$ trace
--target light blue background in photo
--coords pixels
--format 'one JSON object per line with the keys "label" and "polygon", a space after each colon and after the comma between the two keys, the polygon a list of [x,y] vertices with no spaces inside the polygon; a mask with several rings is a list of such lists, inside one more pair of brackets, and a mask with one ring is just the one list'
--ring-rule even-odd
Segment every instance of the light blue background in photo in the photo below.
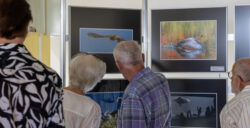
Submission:
{"label": "light blue background in photo", "polygon": [[93,53],[112,53],[114,48],[117,44],[118,43],[117,41],[113,41],[106,38],[95,38],[88,36],[88,33],[94,33],[99,34],[103,36],[108,35],[117,35],[124,39],[125,40],[133,40],[133,30],[131,29],[106,29],[88,28],[80,28],[80,51],[84,52]]}

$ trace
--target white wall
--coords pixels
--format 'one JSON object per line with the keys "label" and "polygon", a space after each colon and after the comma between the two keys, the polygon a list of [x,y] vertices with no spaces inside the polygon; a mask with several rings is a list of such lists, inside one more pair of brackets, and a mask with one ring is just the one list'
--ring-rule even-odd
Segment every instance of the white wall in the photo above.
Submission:
{"label": "white wall", "polygon": [[93,7],[97,7],[114,8],[125,8],[140,9],[142,6],[142,0],[70,0],[70,5],[73,6],[78,6]]}
{"label": "white wall", "polygon": [[45,1],[43,0],[28,0],[26,1],[30,4],[31,12],[32,10],[33,21],[30,25],[35,27],[37,30],[37,32],[42,33],[46,32],[45,31],[45,7],[44,9],[45,5]]}
{"label": "white wall", "polygon": [[60,20],[61,16],[61,0],[45,0],[46,4],[45,2],[46,8],[45,6],[46,18],[46,28],[45,26],[46,30],[45,33],[48,35],[55,36],[59,36],[60,34],[60,28],[61,18]]}

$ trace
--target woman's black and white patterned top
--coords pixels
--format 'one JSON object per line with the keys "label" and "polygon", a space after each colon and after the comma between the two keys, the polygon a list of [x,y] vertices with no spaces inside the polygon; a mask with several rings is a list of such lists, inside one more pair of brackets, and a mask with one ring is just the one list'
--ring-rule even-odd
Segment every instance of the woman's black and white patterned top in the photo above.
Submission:
{"label": "woman's black and white patterned top", "polygon": [[61,80],[57,73],[44,65],[39,61],[33,57],[31,55],[24,45],[10,43],[0,44],[0,127],[9,128],[37,128],[52,127],[50,128],[64,127],[64,121],[62,101],[62,97],[63,93]]}

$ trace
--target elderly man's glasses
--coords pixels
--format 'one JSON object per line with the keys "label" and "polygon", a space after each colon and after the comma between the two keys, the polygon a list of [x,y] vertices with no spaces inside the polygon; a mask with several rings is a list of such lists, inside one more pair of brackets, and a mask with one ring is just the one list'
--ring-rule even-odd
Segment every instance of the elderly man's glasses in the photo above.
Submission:
{"label": "elderly man's glasses", "polygon": [[[231,70],[229,73],[228,71],[228,78],[231,79],[232,79],[233,75]],[[238,76],[241,80],[241,81],[245,82],[244,81],[241,76],[236,74],[235,76]]]}

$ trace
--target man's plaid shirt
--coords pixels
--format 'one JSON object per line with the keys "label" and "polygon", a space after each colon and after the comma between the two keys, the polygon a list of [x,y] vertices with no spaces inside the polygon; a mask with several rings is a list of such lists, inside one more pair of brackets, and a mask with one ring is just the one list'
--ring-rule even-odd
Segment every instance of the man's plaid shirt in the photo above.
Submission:
{"label": "man's plaid shirt", "polygon": [[120,109],[118,113],[117,124],[118,128],[170,128],[171,114],[170,94],[167,79],[162,74],[158,73],[153,73],[150,68],[145,68],[137,74],[129,84],[124,93],[122,104]]}

